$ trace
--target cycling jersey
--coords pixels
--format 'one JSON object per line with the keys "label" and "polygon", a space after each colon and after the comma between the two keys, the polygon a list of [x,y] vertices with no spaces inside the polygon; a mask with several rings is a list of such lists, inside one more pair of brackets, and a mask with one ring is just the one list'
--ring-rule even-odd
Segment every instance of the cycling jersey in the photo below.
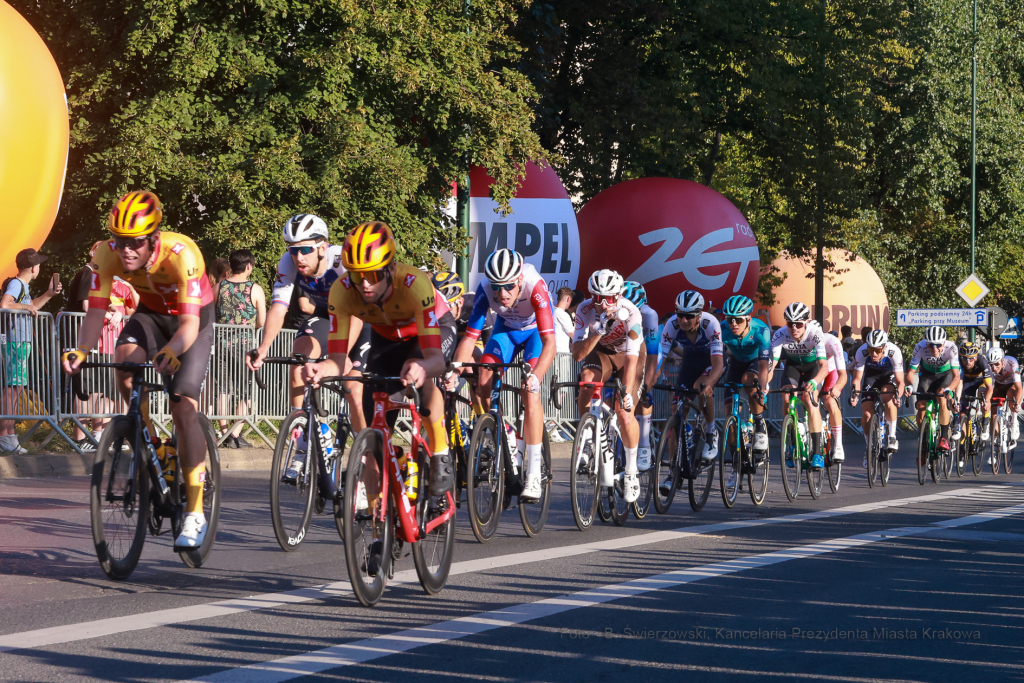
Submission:
{"label": "cycling jersey", "polygon": [[497,293],[492,290],[490,281],[485,278],[479,284],[474,297],[473,307],[468,321],[466,335],[473,339],[479,338],[481,331],[485,325],[488,311],[493,310],[498,318],[504,321],[506,329],[523,330],[537,328],[542,336],[554,334],[554,329],[550,299],[545,281],[531,264],[524,264],[522,274],[523,280],[518,299],[509,306],[504,306],[499,302]]}
{"label": "cycling jersey", "polygon": [[868,354],[868,345],[863,343],[854,355],[853,367],[855,371],[864,371],[866,377],[871,377],[885,375],[903,371],[903,355],[899,347],[887,341],[882,357],[877,361],[873,361]]}
{"label": "cycling jersey", "polygon": [[943,347],[938,357],[933,356],[929,348],[929,343],[925,340],[921,340],[914,348],[909,368],[916,371],[920,365],[921,371],[936,374],[960,369],[958,353],[956,344],[948,340],[943,343]]}
{"label": "cycling jersey", "polygon": [[408,264],[397,264],[392,283],[392,291],[390,297],[380,305],[364,302],[347,275],[335,282],[331,289],[329,299],[329,324],[328,353],[347,353],[350,322],[350,316],[354,316],[371,325],[374,332],[392,341],[401,341],[418,337],[420,347],[441,349],[442,343],[440,318],[450,312],[444,297],[437,295],[428,274]]}
{"label": "cycling jersey", "polygon": [[160,232],[153,247],[154,255],[147,266],[132,272],[125,272],[113,240],[106,243],[108,248],[98,247],[94,261],[98,269],[92,275],[89,297],[89,308],[106,309],[109,303],[114,276],[118,276],[135,287],[140,297],[140,305],[158,314],[176,316],[184,314],[198,316],[203,307],[213,303],[213,295],[207,276],[203,256],[194,241],[185,235],[168,232]]}
{"label": "cycling jersey", "polygon": [[824,334],[819,328],[805,327],[805,335],[801,341],[795,341],[788,326],[783,326],[776,331],[771,343],[772,361],[777,364],[784,354],[787,360],[797,365],[807,365],[820,360],[827,360],[824,344]]}
{"label": "cycling jersey", "polygon": [[581,342],[593,333],[592,326],[596,323],[611,318],[612,322],[597,345],[613,353],[624,353],[628,356],[638,356],[643,343],[642,317],[639,309],[627,299],[619,298],[618,307],[627,311],[630,316],[625,320],[619,320],[614,312],[606,315],[591,298],[585,300],[578,306],[575,318],[575,329],[573,343]]}
{"label": "cycling jersey", "polygon": [[658,315],[656,311],[645,303],[640,309],[641,315],[641,324],[643,335],[645,349],[648,357],[657,356],[660,344],[659,339],[659,332]]}
{"label": "cycling jersey", "polygon": [[328,313],[328,300],[330,291],[334,283],[346,275],[346,270],[341,263],[342,245],[328,246],[324,258],[328,265],[327,269],[322,276],[306,276],[299,273],[291,255],[286,251],[279,261],[276,280],[274,284],[271,304],[282,304],[289,307],[292,298],[293,288],[297,285],[316,308],[312,316],[326,317]]}
{"label": "cycling jersey", "polygon": [[995,384],[1002,385],[1010,385],[1021,382],[1021,375],[1019,363],[1013,356],[1004,356],[1003,360],[1002,369],[998,373],[992,370],[992,374]]}
{"label": "cycling jersey", "polygon": [[979,355],[976,359],[973,367],[969,368],[965,365],[961,365],[961,377],[965,383],[988,379],[992,378],[992,374],[990,364],[985,356]]}
{"label": "cycling jersey", "polygon": [[739,363],[746,364],[761,360],[771,360],[771,339],[770,328],[761,320],[752,318],[746,335],[741,338],[736,336],[727,325],[722,327],[722,342],[729,355]]}
{"label": "cycling jersey", "polygon": [[673,315],[666,321],[662,333],[660,346],[663,356],[667,356],[677,344],[682,347],[685,353],[689,356],[699,355],[708,356],[723,356],[722,333],[719,321],[712,315],[706,312],[702,312],[695,340],[691,341],[687,333],[680,328],[677,314]]}
{"label": "cycling jersey", "polygon": [[847,370],[844,352],[840,340],[832,334],[823,334],[823,344],[825,348],[829,373]]}

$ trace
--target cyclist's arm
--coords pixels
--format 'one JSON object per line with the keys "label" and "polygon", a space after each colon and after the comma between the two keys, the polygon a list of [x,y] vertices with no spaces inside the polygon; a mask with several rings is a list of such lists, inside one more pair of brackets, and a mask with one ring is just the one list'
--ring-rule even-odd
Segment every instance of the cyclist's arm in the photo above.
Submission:
{"label": "cyclist's arm", "polygon": [[818,370],[814,378],[816,385],[820,388],[823,384],[828,374],[828,369],[827,360],[819,357],[816,362]]}
{"label": "cyclist's arm", "polygon": [[187,314],[182,313],[178,317],[178,328],[166,345],[169,348],[179,357],[188,351],[195,342],[200,329],[200,319],[199,315]]}
{"label": "cyclist's arm", "polygon": [[649,350],[645,363],[644,381],[648,388],[652,387],[655,383],[659,368],[657,346],[655,346],[655,351],[652,355]]}
{"label": "cyclist's arm", "polygon": [[909,385],[909,379],[905,377],[903,371],[898,370],[894,372],[894,377],[896,381],[896,394],[897,400],[902,390],[903,392],[904,387]]}
{"label": "cyclist's arm", "polygon": [[[79,348],[93,350],[101,336],[105,322],[105,309],[98,307],[91,307],[87,312],[80,328],[78,338]],[[66,360],[62,364],[65,372],[77,372],[80,361],[73,366],[69,366]]]}
{"label": "cyclist's arm", "polygon": [[712,386],[717,383],[724,371],[724,357],[720,354],[710,356],[711,370],[708,377],[708,385]]}
{"label": "cyclist's arm", "polygon": [[767,392],[770,379],[770,368],[771,364],[769,360],[765,359],[758,359],[758,384],[762,392]]}
{"label": "cyclist's arm", "polygon": [[578,310],[575,317],[575,332],[571,349],[574,360],[581,361],[585,359],[596,347],[600,340],[600,336],[596,334],[590,334],[589,328],[592,321],[587,315],[586,319]]}
{"label": "cyclist's arm", "polygon": [[[263,328],[263,337],[258,349],[261,358],[266,355],[269,349],[283,327],[283,323],[288,311],[288,305],[277,302],[274,302],[267,313]],[[252,364],[247,355],[246,364],[252,369],[258,368],[262,361],[257,364]]]}

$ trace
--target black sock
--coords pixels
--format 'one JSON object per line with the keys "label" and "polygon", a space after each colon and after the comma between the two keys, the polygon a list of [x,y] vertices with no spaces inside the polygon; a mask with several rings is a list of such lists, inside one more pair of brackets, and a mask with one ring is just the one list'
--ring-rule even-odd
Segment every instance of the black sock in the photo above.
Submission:
{"label": "black sock", "polygon": [[812,432],[811,435],[812,455],[817,455],[821,453],[822,432]]}
{"label": "black sock", "polygon": [[949,435],[949,425],[940,425],[940,438],[944,438],[948,439]]}
{"label": "black sock", "polygon": [[752,416],[754,428],[756,432],[763,434],[767,432],[767,426],[764,417],[763,413]]}

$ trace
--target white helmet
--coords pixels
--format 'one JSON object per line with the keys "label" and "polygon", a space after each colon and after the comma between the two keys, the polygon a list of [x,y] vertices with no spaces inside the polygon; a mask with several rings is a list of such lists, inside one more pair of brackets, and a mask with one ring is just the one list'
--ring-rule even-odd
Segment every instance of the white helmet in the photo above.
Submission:
{"label": "white helmet", "polygon": [[1004,354],[1003,350],[999,347],[993,346],[988,349],[986,353],[986,357],[990,363],[995,363],[1002,362],[1004,358]]}
{"label": "white helmet", "polygon": [[523,258],[517,251],[504,248],[496,251],[487,259],[484,270],[484,274],[491,283],[498,284],[507,284],[519,277],[523,269]]}
{"label": "white helmet", "polygon": [[624,280],[622,276],[615,271],[607,269],[602,269],[593,273],[588,282],[588,288],[591,293],[598,296],[612,296],[621,294],[624,287]]}
{"label": "white helmet", "polygon": [[329,230],[324,220],[313,214],[297,214],[288,219],[284,225],[283,234],[284,241],[289,244],[312,239],[319,237],[325,240],[329,239]]}
{"label": "white helmet", "polygon": [[675,302],[676,313],[698,313],[703,310],[705,302],[703,297],[699,292],[692,290],[685,290],[678,295]]}
{"label": "white helmet", "polygon": [[881,348],[886,346],[888,342],[888,337],[885,331],[880,329],[876,329],[871,331],[867,336],[866,343],[869,348]]}
{"label": "white helmet", "polygon": [[795,322],[806,321],[810,319],[810,310],[808,306],[801,302],[793,302],[787,306],[784,312],[784,319],[788,322]]}
{"label": "white helmet", "polygon": [[933,325],[928,328],[925,335],[925,340],[931,344],[941,344],[947,340],[947,336],[945,330],[939,326]]}

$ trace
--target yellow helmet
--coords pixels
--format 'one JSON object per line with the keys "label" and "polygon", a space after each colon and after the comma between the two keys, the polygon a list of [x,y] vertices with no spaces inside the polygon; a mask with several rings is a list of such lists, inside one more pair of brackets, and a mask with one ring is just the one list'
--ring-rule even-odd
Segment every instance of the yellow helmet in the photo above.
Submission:
{"label": "yellow helmet", "polygon": [[117,237],[140,237],[148,235],[156,231],[162,219],[162,204],[155,193],[147,191],[134,191],[122,196],[115,204],[109,215],[109,226],[112,233]]}
{"label": "yellow helmet", "polygon": [[396,248],[395,241],[391,230],[385,223],[377,221],[363,223],[356,226],[346,238],[342,252],[342,263],[346,270],[359,272],[378,270],[390,264],[394,259]]}
{"label": "yellow helmet", "polygon": [[466,288],[464,284],[456,273],[446,271],[442,271],[432,275],[432,281],[434,288],[442,294],[448,302],[452,302],[464,296]]}

